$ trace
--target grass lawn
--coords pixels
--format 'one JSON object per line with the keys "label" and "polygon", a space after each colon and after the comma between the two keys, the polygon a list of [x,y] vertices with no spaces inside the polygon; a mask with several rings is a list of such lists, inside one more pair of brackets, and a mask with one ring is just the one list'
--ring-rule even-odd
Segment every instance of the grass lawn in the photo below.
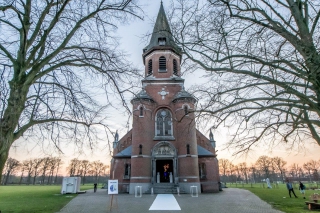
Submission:
{"label": "grass lawn", "polygon": [[[245,189],[250,191],[268,203],[274,208],[287,213],[301,213],[320,212],[320,210],[309,211],[307,205],[305,205],[305,201],[309,201],[309,196],[314,193],[320,193],[320,191],[310,190],[306,190],[306,199],[304,199],[298,188],[293,188],[298,198],[294,198],[293,194],[291,199],[289,196],[288,191],[285,184],[279,184],[278,187],[274,187],[271,189],[266,188],[266,184],[264,184],[265,188],[264,189],[262,184],[253,184],[251,188],[251,184],[227,184],[227,187],[229,187]],[[294,187],[298,187],[297,185]]]}
{"label": "grass lawn", "polygon": [[[34,185],[26,186],[12,186],[0,186],[0,210],[4,213],[53,213],[58,211],[68,203],[72,199],[78,195],[74,194],[60,195],[61,186],[32,186]],[[81,190],[93,189],[93,184],[81,186]]]}
{"label": "grass lawn", "polygon": [[[0,186],[0,210],[4,213],[54,213],[59,211],[63,207],[72,199],[78,195],[74,194],[60,195],[61,186]],[[263,188],[262,184],[253,184],[251,188],[251,184],[227,184],[228,187],[241,188],[251,191],[259,197],[274,207],[274,208],[287,213],[311,213],[303,201],[309,200],[309,196],[315,192],[320,193],[320,191],[306,190],[306,199],[304,199],[297,188],[295,188],[295,192],[299,198],[290,198],[287,191],[285,184],[279,184],[277,189],[276,187],[271,189]],[[93,189],[93,184],[89,184],[87,185],[81,186],[81,190]],[[320,210],[314,210],[311,212],[320,212]]]}

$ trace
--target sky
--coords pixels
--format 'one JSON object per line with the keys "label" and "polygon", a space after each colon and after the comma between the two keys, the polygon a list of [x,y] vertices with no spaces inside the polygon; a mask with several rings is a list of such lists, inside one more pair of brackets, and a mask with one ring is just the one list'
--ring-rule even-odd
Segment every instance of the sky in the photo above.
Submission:
{"label": "sky", "polygon": [[[262,155],[266,155],[271,157],[278,156],[283,158],[289,165],[296,163],[301,165],[310,160],[319,160],[320,146],[314,142],[306,141],[299,146],[291,147],[286,147],[285,145],[281,144],[274,148],[269,148],[267,144],[262,144],[254,149],[246,155],[240,156],[234,156],[232,155],[235,150],[230,150],[226,149],[225,145],[229,137],[227,129],[219,128],[213,132],[216,143],[216,148],[219,159],[225,158],[236,164],[243,162],[247,162],[249,165],[253,163]],[[119,48],[124,50],[128,55],[128,59],[136,66],[143,70],[142,49],[149,43],[145,36],[152,32],[160,5],[160,0],[140,0],[139,3],[144,11],[144,15],[143,20],[139,19],[130,20],[130,24],[120,26],[117,31],[118,34],[121,38]],[[84,150],[83,154],[79,154],[72,145],[64,146],[64,153],[66,154],[61,155],[66,166],[72,158],[87,159],[91,161],[95,160],[99,160],[109,165],[111,159],[106,144],[100,144],[100,147],[92,152],[90,149]],[[24,160],[35,157],[45,157],[50,151],[43,153],[44,147],[36,143],[27,145],[21,139],[14,144],[10,152],[10,156],[19,160]],[[115,111],[110,118],[110,125],[113,131],[119,130],[120,138],[126,133],[126,127],[127,117],[122,115],[120,117]],[[190,73],[182,76],[185,78],[185,87],[187,91],[192,85],[204,80],[200,77],[206,73],[200,69],[198,73]],[[164,0],[163,2],[165,10],[168,10],[171,0]],[[204,134],[208,136],[208,132],[203,132]]]}

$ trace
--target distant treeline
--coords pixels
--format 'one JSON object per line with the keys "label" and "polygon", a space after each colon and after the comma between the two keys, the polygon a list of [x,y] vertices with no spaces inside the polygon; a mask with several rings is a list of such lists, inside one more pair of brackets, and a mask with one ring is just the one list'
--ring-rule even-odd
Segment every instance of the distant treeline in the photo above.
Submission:
{"label": "distant treeline", "polygon": [[[10,184],[34,184],[48,185],[55,184],[61,184],[63,176],[59,175],[59,171],[64,163],[61,159],[62,158],[54,157],[34,158],[21,162],[13,158],[9,157],[6,162],[2,177],[1,184],[5,185]],[[99,161],[95,161],[91,162],[87,160],[72,159],[70,163],[67,168],[67,172],[68,176],[77,176],[81,177],[82,184],[95,182],[99,183],[99,181],[105,182],[109,174],[109,166],[104,164]]]}
{"label": "distant treeline", "polygon": [[307,162],[300,164],[295,163],[287,167],[287,162],[280,157],[269,157],[264,155],[259,157],[257,161],[253,165],[247,165],[246,161],[235,165],[227,159],[219,159],[219,170],[222,182],[234,182],[241,181],[247,183],[261,182],[268,178],[272,181],[278,181],[283,182],[287,177],[293,181],[319,181],[319,174],[320,160],[311,160]]}

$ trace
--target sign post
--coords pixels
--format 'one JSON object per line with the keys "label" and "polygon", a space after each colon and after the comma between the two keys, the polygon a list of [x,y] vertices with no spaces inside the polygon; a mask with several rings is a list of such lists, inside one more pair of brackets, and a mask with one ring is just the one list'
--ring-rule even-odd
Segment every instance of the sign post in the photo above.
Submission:
{"label": "sign post", "polygon": [[[115,194],[118,194],[118,180],[108,180],[108,194],[111,195],[110,200],[110,212],[113,206],[113,199]],[[117,206],[118,208],[117,204],[118,206],[117,202],[117,198],[115,197],[116,208]]]}

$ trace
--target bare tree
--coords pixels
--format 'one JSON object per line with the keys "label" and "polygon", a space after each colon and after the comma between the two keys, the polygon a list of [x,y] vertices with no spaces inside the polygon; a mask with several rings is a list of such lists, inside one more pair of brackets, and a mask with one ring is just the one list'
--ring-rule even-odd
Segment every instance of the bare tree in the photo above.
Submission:
{"label": "bare tree", "polygon": [[[137,76],[137,70],[131,68],[124,55],[119,49],[117,39],[114,33],[118,24],[128,22],[129,18],[137,17],[137,12],[141,12],[135,3],[130,0],[117,0],[113,1],[101,0],[94,1],[70,0],[61,1],[51,0],[44,1],[30,0],[0,1],[0,24],[1,28],[0,41],[0,162],[0,171],[2,171],[10,149],[14,141],[22,136],[29,140],[44,141],[48,139],[60,152],[60,142],[75,142],[81,151],[84,141],[92,148],[95,142],[102,140],[97,133],[101,132],[97,125],[102,126],[108,131],[106,107],[111,104],[109,95],[113,97],[113,101],[120,100],[122,105],[126,105],[123,94],[132,86],[132,76]],[[101,102],[103,93],[107,96]]]}
{"label": "bare tree", "polygon": [[270,170],[272,163],[271,158],[267,156],[263,155],[265,156],[260,156],[256,162],[255,164],[257,169],[258,168],[261,172],[265,173],[264,174],[264,178],[268,178],[270,174]]}
{"label": "bare tree", "polygon": [[56,167],[56,157],[50,157],[48,168],[48,173],[47,184],[48,186],[51,182],[52,183],[53,174]]}
{"label": "bare tree", "polygon": [[27,171],[27,185],[29,185],[31,181],[31,177],[33,172],[34,167],[33,166],[33,161],[34,160],[31,159],[23,161],[22,166],[23,166],[25,171]]}
{"label": "bare tree", "polygon": [[3,185],[7,185],[7,184],[9,180],[10,175],[12,175],[20,166],[20,162],[17,160],[13,158],[9,157],[6,162],[5,167],[5,171],[4,169],[5,175],[3,182]]}
{"label": "bare tree", "polygon": [[[236,166],[234,164],[230,163],[229,166],[229,170],[230,174],[231,182],[233,182],[233,177],[236,170]],[[237,181],[237,177],[235,177],[234,181],[236,182]]]}
{"label": "bare tree", "polygon": [[56,173],[54,183],[57,183],[58,172],[60,168],[60,167],[63,163],[61,159],[60,158],[56,158],[56,162],[54,163],[56,163],[55,168],[56,166]]}
{"label": "bare tree", "polygon": [[283,142],[290,147],[294,144],[307,141],[316,142],[320,145],[320,47],[320,29],[319,25],[320,7],[319,1],[286,0],[282,1],[272,0],[228,0],[186,1],[180,0],[172,8],[172,29],[186,57],[186,65],[191,64],[194,69],[200,68],[210,72],[207,76],[209,82],[203,84],[194,90],[200,98],[198,109],[205,119],[213,119],[213,127],[224,126],[236,129],[232,132],[234,136],[230,141],[230,146],[236,148],[238,152],[247,151],[258,142],[266,141],[271,146]]}
{"label": "bare tree", "polygon": [[40,169],[42,173],[41,180],[41,184],[44,184],[46,175],[49,169],[50,164],[51,160],[51,158],[50,157],[46,157],[42,159],[41,169],[40,167]]}
{"label": "bare tree", "polygon": [[255,166],[253,165],[248,169],[250,169],[252,178],[252,182],[255,183],[256,181],[256,176],[257,170]]}
{"label": "bare tree", "polygon": [[224,181],[225,183],[226,181],[226,174],[228,170],[229,166],[231,162],[227,159],[219,159],[219,168],[220,176],[222,176]]}
{"label": "bare tree", "polygon": [[80,167],[81,161],[75,158],[71,160],[69,166],[68,165],[67,170],[69,174],[69,176],[74,176],[79,175],[78,172]]}
{"label": "bare tree", "polygon": [[246,162],[243,162],[239,164],[239,168],[241,172],[243,177],[244,177],[246,183],[248,183],[248,168]]}
{"label": "bare tree", "polygon": [[235,165],[234,168],[235,173],[236,171],[236,182],[239,181],[240,181],[241,177],[240,173],[241,175],[241,173],[239,165]]}
{"label": "bare tree", "polygon": [[285,165],[288,163],[285,161],[280,157],[274,157],[272,158],[271,159],[273,165],[280,174],[282,182],[283,180],[284,182],[285,176],[285,172],[284,174],[285,169]]}
{"label": "bare tree", "polygon": [[43,158],[36,158],[32,160],[33,164],[32,163],[33,169],[32,168],[33,172],[33,185],[37,184],[36,183],[36,179],[40,173],[41,171],[41,167],[43,163]]}
{"label": "bare tree", "polygon": [[26,168],[24,167],[23,163],[21,163],[20,168],[21,168],[21,172],[20,176],[19,185],[21,185],[24,175],[24,172]]}
{"label": "bare tree", "polygon": [[91,163],[87,160],[82,160],[81,163],[81,167],[83,171],[82,174],[82,182],[84,186],[85,182],[86,176],[88,172],[91,168]]}
{"label": "bare tree", "polygon": [[300,172],[299,172],[301,167],[297,164],[295,163],[293,163],[290,168],[290,173],[292,177],[300,178]]}
{"label": "bare tree", "polygon": [[49,171],[48,174],[47,184],[52,184],[53,180],[54,171],[58,168],[56,167],[59,167],[59,162],[60,164],[61,159],[57,157],[50,157],[48,168]]}
{"label": "bare tree", "polygon": [[104,164],[98,160],[99,161],[93,161],[91,164],[91,169],[93,173],[93,175],[95,176],[95,180],[98,184],[99,183],[99,179],[105,169],[106,168]]}
{"label": "bare tree", "polygon": [[314,160],[311,160],[303,164],[303,168],[307,171],[309,177],[309,181],[311,182],[312,174],[313,174],[315,170],[317,170],[320,164],[319,162],[318,164],[318,162]]}
{"label": "bare tree", "polygon": [[320,165],[320,161],[312,160],[308,161],[307,163],[303,164],[304,169],[305,168],[309,175],[309,179],[311,183],[311,178],[312,176],[314,180],[317,180],[319,175],[318,176],[318,172]]}

